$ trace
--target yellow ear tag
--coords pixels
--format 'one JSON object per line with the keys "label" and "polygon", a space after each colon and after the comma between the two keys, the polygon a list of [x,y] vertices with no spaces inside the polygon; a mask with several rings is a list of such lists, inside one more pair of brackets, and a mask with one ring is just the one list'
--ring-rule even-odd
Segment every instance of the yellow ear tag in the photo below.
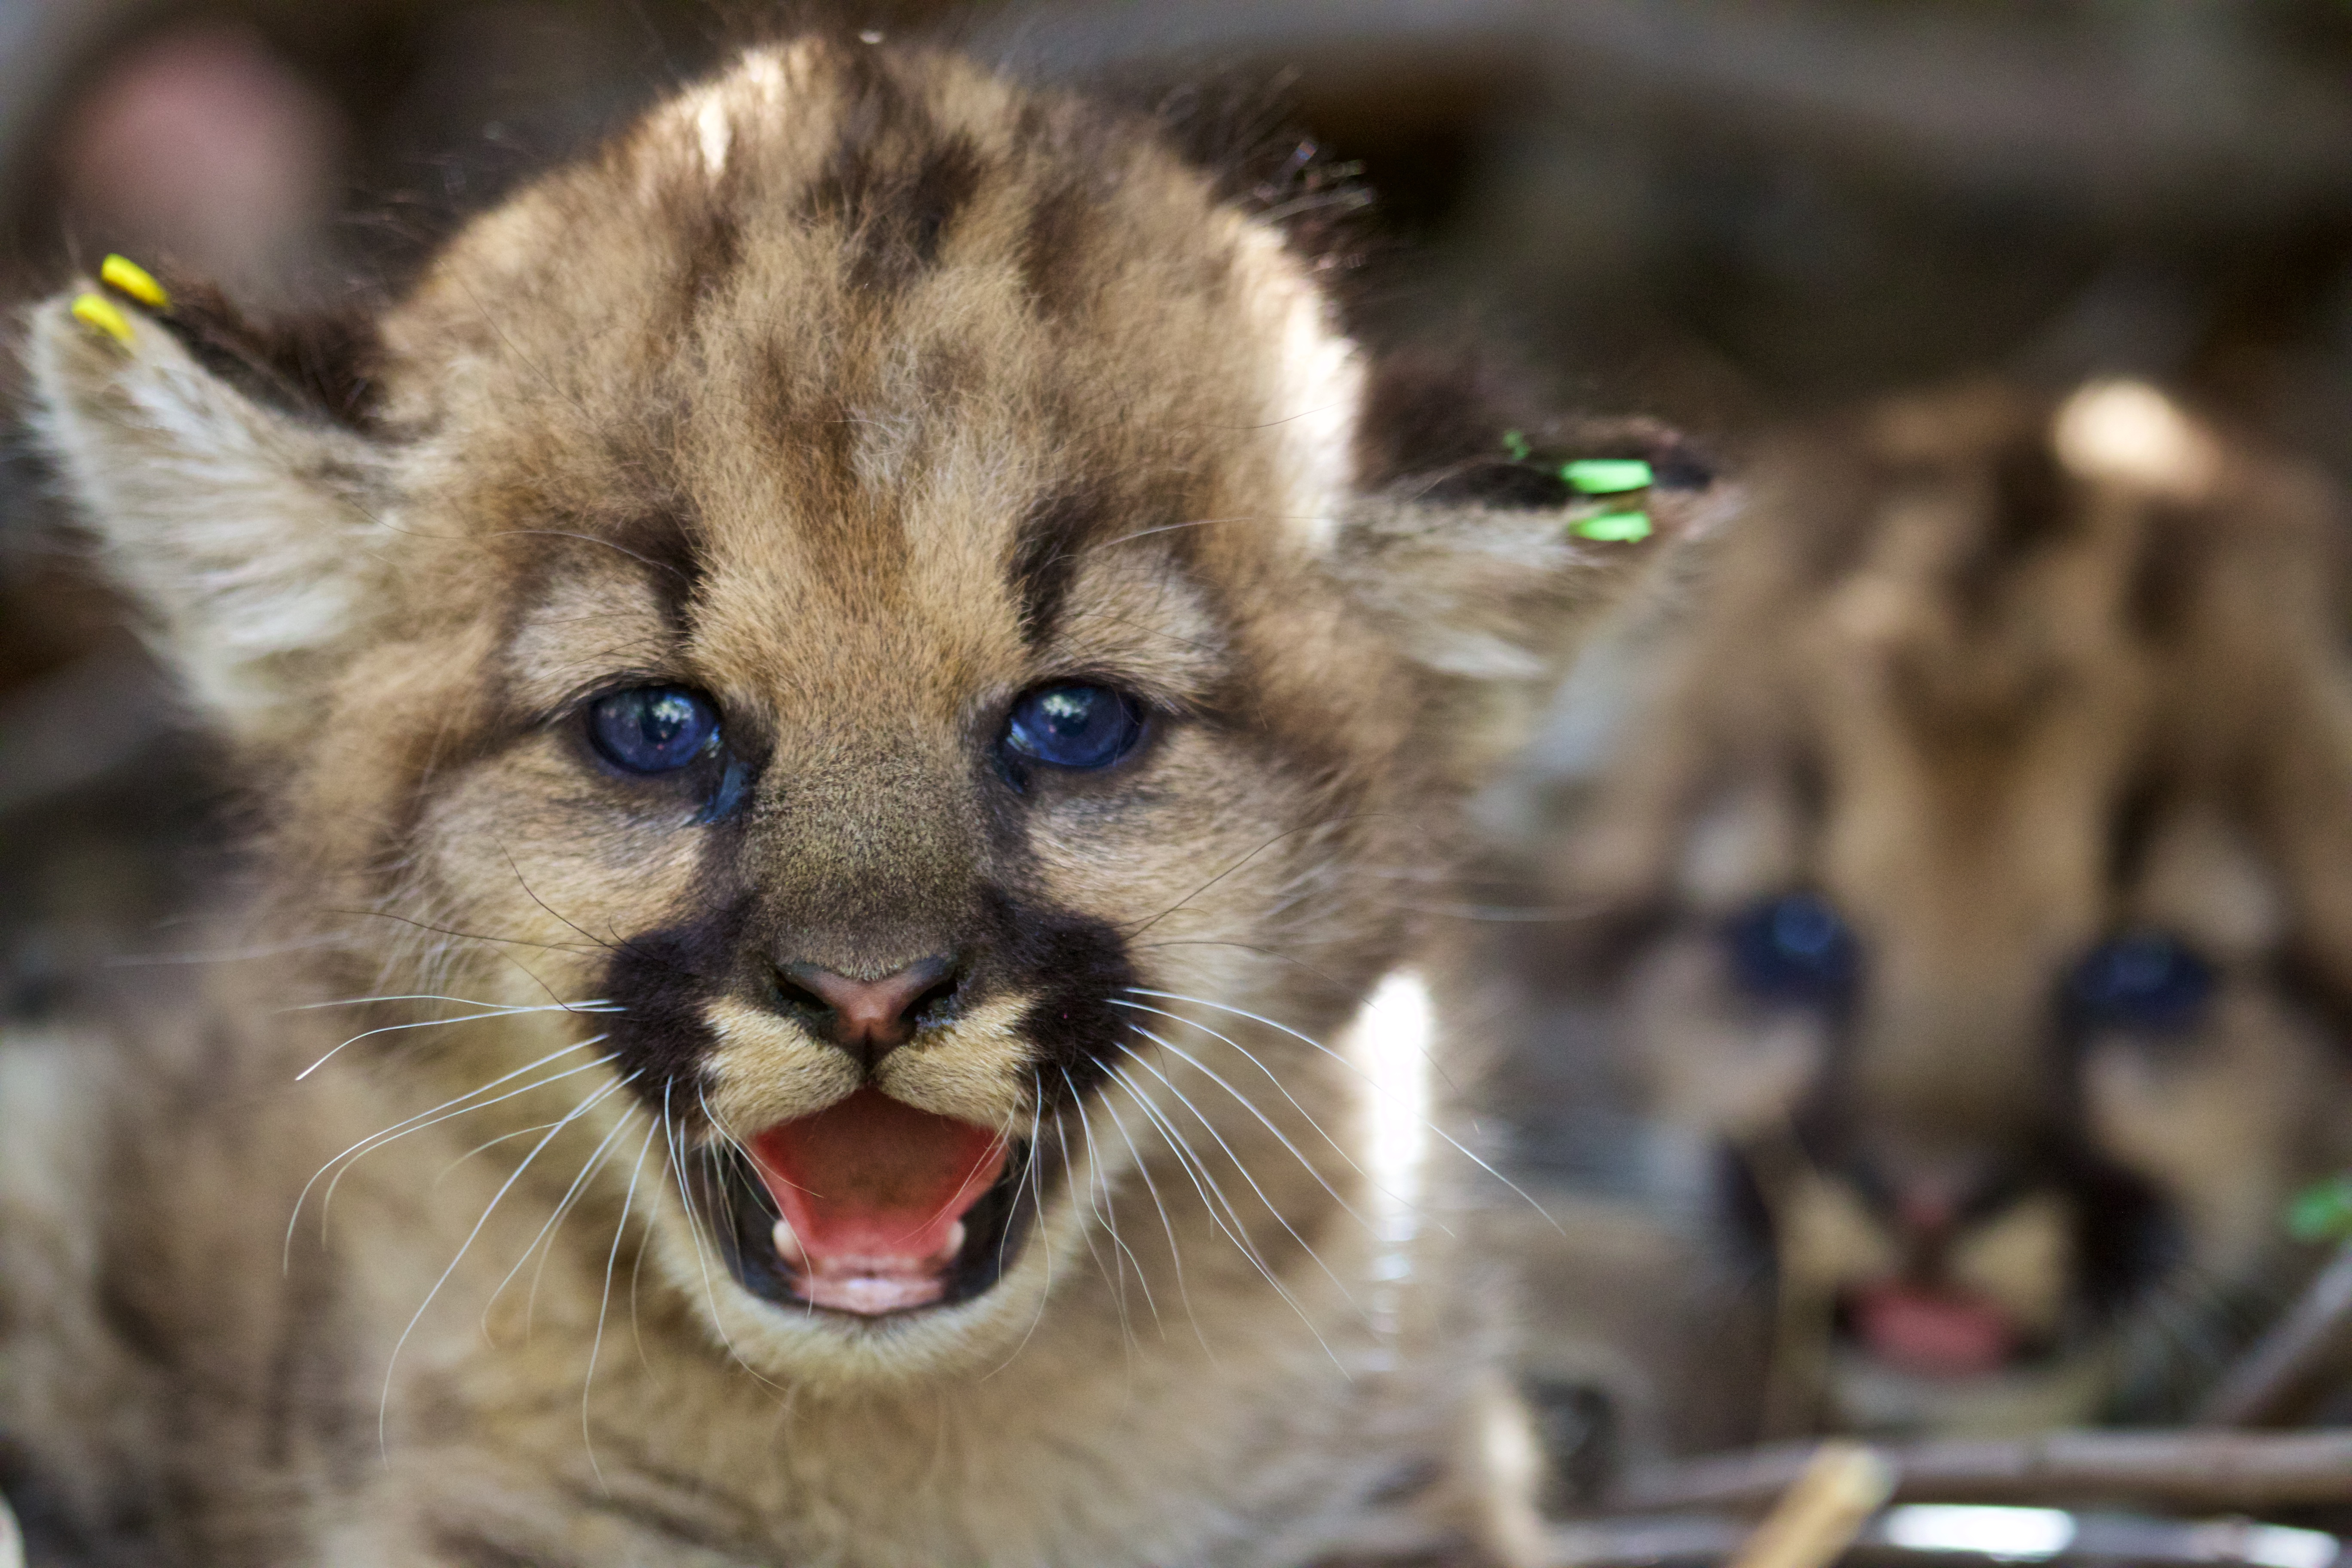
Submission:
{"label": "yellow ear tag", "polygon": [[95,292],[85,292],[74,300],[69,314],[88,327],[112,338],[127,348],[133,342],[131,322],[118,306]]}
{"label": "yellow ear tag", "polygon": [[144,305],[155,310],[167,310],[170,304],[169,295],[151,274],[138,265],[117,254],[109,254],[103,260],[100,274],[101,281]]}

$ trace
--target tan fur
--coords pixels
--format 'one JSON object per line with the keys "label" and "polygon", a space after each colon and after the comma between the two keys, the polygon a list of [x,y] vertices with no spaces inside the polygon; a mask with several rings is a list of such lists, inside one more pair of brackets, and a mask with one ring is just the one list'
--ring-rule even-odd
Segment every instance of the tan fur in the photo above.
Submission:
{"label": "tan fur", "polygon": [[[2352,952],[2341,911],[2352,885],[2352,678],[2341,645],[2347,603],[2342,503],[2315,472],[2203,423],[2150,387],[2109,383],[2055,405],[1983,384],[1901,401],[1765,443],[1752,515],[1723,543],[1691,627],[1655,646],[1654,688],[1560,858],[1559,887],[1635,953],[1623,981],[1605,980],[1621,1041],[1682,1147],[1729,1150],[1757,1185],[1772,1230],[1780,1331],[1768,1422],[2000,1430],[2107,1415],[2178,1415],[2305,1264],[2279,1230],[2287,1195],[2343,1159],[2348,1102],[2341,1010]],[[2004,1371],[1949,1380],[1892,1372],[1848,1338],[1822,1346],[1832,1309],[1899,1275],[1997,1302],[2027,1342]],[[2058,1005],[2071,967],[2113,931],[2169,931],[2215,967],[2215,1001],[2185,1037],[2069,1031]],[[1855,933],[1861,977],[1843,1013],[1755,1000],[1735,983],[1722,923],[1790,889],[1828,899]],[[2086,1305],[2086,1247],[2137,1222],[2058,1168],[2086,1160],[2145,1189],[2178,1256],[2141,1268],[2104,1311]],[[1890,1206],[1900,1191],[1986,1193],[1940,1245],[1905,1231]]]}
{"label": "tan fur", "polygon": [[[354,433],[199,363],[189,321],[139,314],[128,354],[44,306],[32,335],[46,436],[204,710],[236,731],[271,812],[269,934],[293,955],[226,969],[190,1039],[167,1030],[93,1058],[79,1106],[100,1155],[11,1246],[86,1264],[0,1284],[11,1363],[91,1368],[71,1409],[7,1394],[56,1531],[218,1563],[1299,1563],[1348,1543],[1381,1498],[1417,1500],[1425,1530],[1525,1555],[1525,1457],[1485,1367],[1484,1288],[1446,1258],[1441,1226],[1370,1226],[1368,1083],[1344,1034],[1368,992],[1416,952],[1399,884],[1444,875],[1459,795],[1646,551],[1574,544],[1556,507],[1428,501],[1433,482],[1358,429],[1381,371],[1337,330],[1303,260],[1136,127],[936,57],[810,41],[758,54],[472,225],[382,322],[377,412]],[[962,1008],[881,1060],[871,1081],[889,1095],[1025,1141],[1039,1219],[992,1289],[954,1304],[874,1319],[782,1307],[740,1285],[688,1206],[730,1139],[828,1106],[866,1075],[765,989],[786,959],[868,979],[934,952],[971,955]],[[582,711],[603,690],[655,683],[707,692],[747,779],[736,807],[595,763]],[[1155,714],[1136,754],[1099,774],[1008,776],[997,740],[1021,692],[1071,679],[1119,686]],[[148,1361],[117,1376],[80,1343],[128,1339]],[[1685,526],[1688,502],[1659,494],[1661,532]]]}

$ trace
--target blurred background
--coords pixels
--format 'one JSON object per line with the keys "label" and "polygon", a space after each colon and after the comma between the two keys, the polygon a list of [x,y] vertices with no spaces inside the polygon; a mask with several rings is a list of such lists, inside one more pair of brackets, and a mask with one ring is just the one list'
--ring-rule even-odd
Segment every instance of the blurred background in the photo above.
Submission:
{"label": "blurred background", "polygon": [[[2000,371],[2052,386],[2095,371],[2158,377],[2340,472],[2352,473],[2352,6],[2327,0],[1110,0],[999,7],[908,5],[824,11],[876,32],[934,34],[1039,79],[1104,83],[1174,118],[1215,121],[1240,145],[1313,152],[1351,208],[1349,308],[1374,338],[1451,338],[1467,326],[1507,344],[1578,405],[1659,416],[1733,457],[1761,424],[1971,372]],[[0,1],[0,292],[23,300],[111,249],[209,276],[263,310],[396,287],[437,236],[533,170],[589,144],[647,100],[792,16],[675,0]],[[12,437],[0,473],[0,1018],[33,1016],[121,982],[125,962],[171,954],[171,913],[196,886],[236,872],[235,808],[52,504],[47,477]],[[1512,1028],[1488,1137],[1528,1185],[1603,1215],[1571,1264],[1580,1275],[1686,1267],[1688,1238],[1605,1217],[1639,1184],[1642,1138],[1612,1069],[1566,1010]],[[1643,1349],[1564,1337],[1529,1354],[1568,1498],[1592,1493],[1612,1424],[1612,1362]],[[1488,823],[1506,838],[1543,831],[1542,781],[1487,802]],[[1591,737],[1571,716],[1548,733],[1532,772],[1574,773]],[[1754,1436],[1735,1420],[1675,1440],[1702,1446]]]}

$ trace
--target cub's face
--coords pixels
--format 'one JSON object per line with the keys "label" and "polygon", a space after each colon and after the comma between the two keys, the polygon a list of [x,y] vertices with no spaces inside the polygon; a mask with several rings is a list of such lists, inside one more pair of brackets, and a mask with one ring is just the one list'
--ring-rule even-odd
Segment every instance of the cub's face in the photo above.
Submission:
{"label": "cub's face", "polygon": [[2011,1430],[2123,1410],[2175,1411],[2291,1279],[2278,1219],[2290,1194],[2341,1158],[2347,1100],[2337,1008],[2344,953],[2329,924],[2349,804],[2292,781],[2343,773],[2342,662],[2327,626],[2335,573],[2332,502],[2304,476],[2258,468],[2144,388],[2105,386],[2051,412],[1984,392],[1907,404],[1781,452],[1757,531],[1724,562],[1725,620],[1675,673],[1664,722],[1686,727],[1633,761],[1580,853],[1641,941],[1620,993],[1623,1030],[1666,1119],[1722,1152],[1729,1215],[1769,1255],[1778,1280],[1777,1420]]}
{"label": "cub's face", "polygon": [[137,318],[127,350],[49,316],[38,349],[53,436],[199,695],[281,773],[290,899],[348,912],[353,967],[393,991],[515,1007],[490,1044],[415,1050],[402,1059],[457,1094],[520,1072],[562,1169],[628,1189],[676,1285],[737,1352],[775,1371],[899,1371],[1001,1360],[1139,1175],[1157,1206],[1195,1192],[1254,1270],[1316,1230],[1344,1182],[1360,1078],[1322,1045],[1404,948],[1391,879],[1432,867],[1492,702],[1463,692],[1533,682],[1556,663],[1572,612],[1640,552],[1571,543],[1562,508],[1458,396],[1433,447],[1339,335],[1302,260],[1135,130],[939,60],[806,46],[760,55],[472,226],[382,326],[374,404],[359,431],[269,406],[290,389],[281,362],[178,310]]}
{"label": "cub's face", "polygon": [[[1026,1326],[1048,1273],[1035,1236],[1088,1213],[1075,1108],[1152,1083],[1147,1037],[1179,994],[1268,1014],[1320,1038],[1395,939],[1390,916],[1334,909],[1328,865],[1379,850],[1360,826],[1398,728],[1361,705],[1397,676],[1318,580],[1315,532],[1332,528],[1360,370],[1291,259],[1147,148],[1106,140],[1091,190],[1055,154],[1076,124],[1023,131],[994,106],[827,78],[789,57],[682,103],[617,155],[648,195],[599,170],[492,221],[389,327],[392,342],[478,353],[463,381],[436,376],[394,416],[451,430],[431,457],[416,527],[494,539],[499,586],[462,631],[484,644],[463,768],[436,768],[413,804],[408,868],[388,901],[562,952],[571,994],[616,1009],[598,1025],[627,1094],[686,1138],[665,1245],[683,1283],[723,1264],[738,1292],[714,1299],[734,1339],[938,1340],[942,1321]],[[803,146],[760,141],[774,95],[850,94],[886,107]],[[538,298],[495,317],[476,309],[476,267],[529,268]],[[1282,672],[1353,648],[1367,687],[1315,690]],[[1092,1129],[1099,1181],[1133,1159],[1106,1112]],[[562,217],[593,206],[605,241],[573,263]],[[1286,886],[1308,903],[1294,924],[1270,929]],[[1152,1121],[1130,1105],[1122,1121],[1151,1147]],[[385,648],[386,667],[438,660]],[[1280,1062],[1312,1085],[1323,1063]]]}

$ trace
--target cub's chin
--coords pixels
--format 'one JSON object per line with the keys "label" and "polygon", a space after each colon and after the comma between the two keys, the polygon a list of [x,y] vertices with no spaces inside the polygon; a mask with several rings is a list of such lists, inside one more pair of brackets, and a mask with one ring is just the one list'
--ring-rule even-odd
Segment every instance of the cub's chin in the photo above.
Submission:
{"label": "cub's chin", "polygon": [[2000,1436],[2085,1424],[2098,1415],[2113,1373],[2112,1348],[2098,1341],[2066,1353],[1965,1377],[1950,1377],[1895,1366],[1856,1346],[1842,1346],[1832,1355],[1830,1387],[1841,1424],[1864,1432],[1892,1434],[1928,1431],[1955,1437]]}
{"label": "cub's chin", "polygon": [[708,1309],[734,1352],[770,1375],[867,1383],[949,1372],[992,1356],[1000,1362],[1035,1317],[1047,1276],[1041,1212],[1051,1216],[1068,1174],[1029,1139],[918,1108],[866,1087],[817,1111],[711,1144],[688,1161],[687,1212],[664,1227],[667,1266]]}

